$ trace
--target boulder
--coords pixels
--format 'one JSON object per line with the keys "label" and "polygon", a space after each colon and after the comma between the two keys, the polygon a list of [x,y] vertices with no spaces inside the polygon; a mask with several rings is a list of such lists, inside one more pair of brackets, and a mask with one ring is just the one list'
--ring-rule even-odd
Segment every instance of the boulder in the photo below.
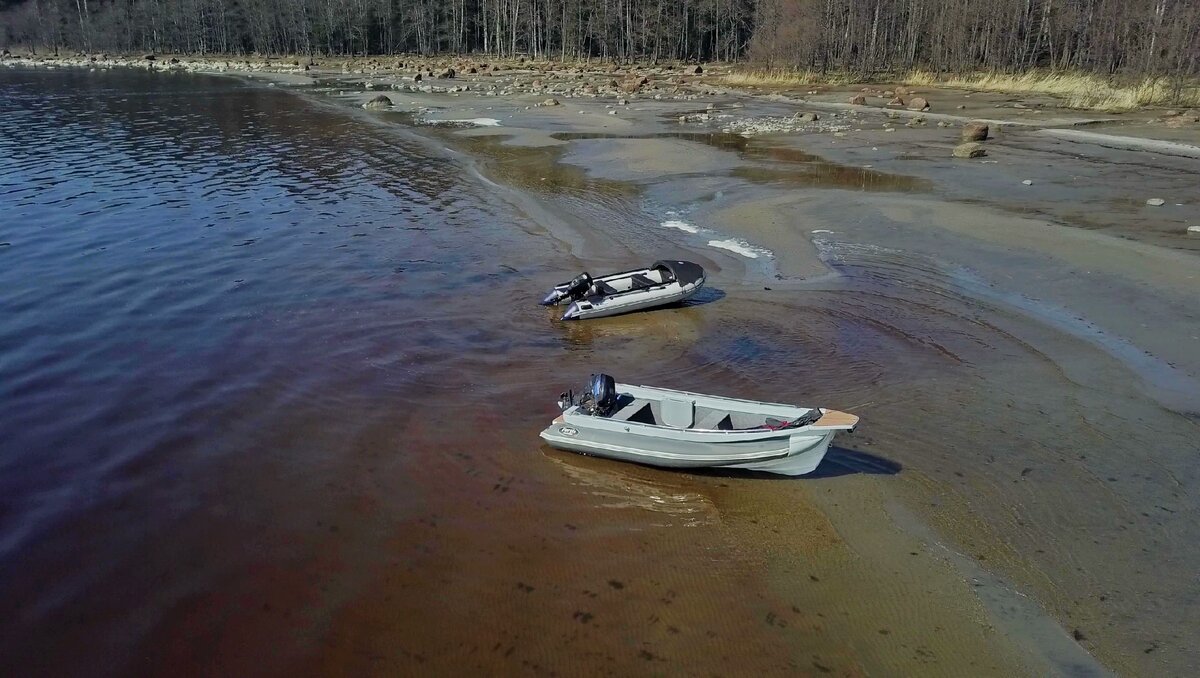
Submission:
{"label": "boulder", "polygon": [[703,73],[704,71],[702,67],[703,66],[697,65],[691,70],[691,73],[695,75],[699,75]]}
{"label": "boulder", "polygon": [[922,111],[926,111],[930,109],[930,105],[928,101],[921,97],[912,97],[908,102],[908,108],[913,110]]}
{"label": "boulder", "polygon": [[900,106],[902,107],[906,105],[905,101],[901,96],[896,96],[890,100],[886,105],[893,106]]}
{"label": "boulder", "polygon": [[474,67],[470,67],[467,72],[469,74],[475,74],[479,71]]}
{"label": "boulder", "polygon": [[894,91],[897,97],[906,96],[910,93],[908,89],[904,86],[897,86]]}
{"label": "boulder", "polygon": [[1146,204],[1150,206],[1161,206],[1165,204],[1165,200],[1160,198],[1151,198],[1146,201]]}
{"label": "boulder", "polygon": [[549,98],[540,103],[541,106],[557,106],[561,104],[557,99],[553,98]]}
{"label": "boulder", "polygon": [[953,150],[953,157],[960,158],[976,158],[986,156],[986,151],[982,144],[975,142],[968,142],[956,146]]}
{"label": "boulder", "polygon": [[814,122],[819,120],[819,116],[815,113],[809,112],[808,113],[798,114],[797,119],[803,122]]}
{"label": "boulder", "polygon": [[977,121],[973,121],[964,125],[962,129],[961,136],[962,141],[967,142],[975,142],[984,141],[988,138],[989,132],[989,127],[987,123]]}
{"label": "boulder", "polygon": [[620,84],[620,88],[626,92],[636,92],[651,81],[646,77],[644,76],[639,78],[637,77],[629,79]]}
{"label": "boulder", "polygon": [[456,74],[455,70],[452,68],[448,68],[439,75],[439,78],[446,79],[453,79]]}
{"label": "boulder", "polygon": [[384,109],[393,107],[393,103],[388,96],[380,94],[371,99],[363,105],[364,108],[373,109]]}
{"label": "boulder", "polygon": [[1200,235],[1200,225],[1193,225],[1187,227],[1187,233],[1195,235]]}
{"label": "boulder", "polygon": [[867,104],[866,97],[860,94],[853,96],[850,100],[850,104],[862,106]]}
{"label": "boulder", "polygon": [[152,61],[156,60],[156,56],[153,54],[145,54],[143,58],[148,61]]}
{"label": "boulder", "polygon": [[422,80],[422,75],[421,73],[417,73],[414,77],[414,82],[421,82]]}

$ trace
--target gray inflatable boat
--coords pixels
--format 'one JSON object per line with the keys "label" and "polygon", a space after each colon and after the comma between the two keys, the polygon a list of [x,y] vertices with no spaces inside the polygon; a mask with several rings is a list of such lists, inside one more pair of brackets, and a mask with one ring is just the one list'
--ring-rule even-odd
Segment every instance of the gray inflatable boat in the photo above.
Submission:
{"label": "gray inflatable boat", "polygon": [[810,473],[818,467],[836,433],[853,430],[859,421],[856,415],[825,409],[743,400],[653,387],[618,384],[608,375],[593,375],[588,391],[577,399],[571,391],[562,395],[559,403],[564,411],[540,435],[549,445],[563,450],[656,466],[676,468],[699,468],[706,467],[744,469],[794,476]]}
{"label": "gray inflatable boat", "polygon": [[541,303],[547,306],[569,303],[561,319],[568,320],[606,317],[681,302],[693,296],[705,283],[705,274],[703,268],[691,262],[662,260],[656,262],[648,268],[622,272],[595,278],[585,272],[570,281],[556,285]]}

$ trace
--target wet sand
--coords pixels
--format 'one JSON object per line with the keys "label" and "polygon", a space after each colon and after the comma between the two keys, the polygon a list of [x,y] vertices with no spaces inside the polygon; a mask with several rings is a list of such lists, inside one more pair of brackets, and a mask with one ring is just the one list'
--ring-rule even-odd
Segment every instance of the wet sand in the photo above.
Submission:
{"label": "wet sand", "polygon": [[[213,518],[231,504],[247,515],[278,515],[288,529],[254,549],[263,566],[195,592],[151,637],[145,667],[163,671],[184,661],[216,671],[393,673],[406,670],[565,673],[585,665],[600,672],[1002,675],[1180,675],[1195,667],[1197,522],[1196,469],[1200,328],[1198,247],[1181,227],[1197,222],[1196,168],[1184,160],[1049,140],[1010,130],[989,145],[988,163],[949,159],[957,128],[880,128],[877,120],[848,120],[851,130],[736,139],[677,119],[707,102],[569,100],[556,107],[530,108],[538,99],[404,92],[393,96],[401,113],[352,112],[357,118],[406,127],[436,109],[436,119],[496,118],[501,126],[464,129],[417,125],[521,215],[553,255],[525,253],[518,273],[495,284],[519,301],[579,271],[643,263],[647,250],[692,258],[709,268],[711,295],[682,309],[562,326],[535,307],[513,321],[535,337],[548,323],[563,342],[472,340],[473,362],[505,385],[484,392],[508,399],[504,418],[476,409],[468,432],[453,409],[413,410],[414,394],[435,386],[441,394],[477,392],[478,383],[416,380],[416,388],[366,397],[350,383],[335,401],[377,414],[355,424],[350,473],[336,467],[319,506],[278,506],[264,497],[321,495],[322,475],[289,476],[282,458],[230,463],[228,473],[262,477],[255,494],[224,499],[183,528],[190,537],[237,550],[239,531],[213,532]],[[535,435],[554,408],[522,389],[546,378],[529,372],[551,345],[564,389],[603,367],[621,379],[847,409],[864,418],[815,476],[799,480],[664,472],[560,453],[537,445]],[[339,442],[320,422],[336,412],[300,410],[265,431],[244,433],[255,449],[318,450]],[[375,93],[322,85],[297,90],[356,107]],[[792,104],[746,99],[737,115],[785,115]],[[440,451],[416,467],[385,452],[396,447]],[[152,575],[185,556],[171,551],[142,566]],[[1142,196],[1161,195],[1172,203],[1149,213]],[[318,581],[310,600],[285,595]]]}

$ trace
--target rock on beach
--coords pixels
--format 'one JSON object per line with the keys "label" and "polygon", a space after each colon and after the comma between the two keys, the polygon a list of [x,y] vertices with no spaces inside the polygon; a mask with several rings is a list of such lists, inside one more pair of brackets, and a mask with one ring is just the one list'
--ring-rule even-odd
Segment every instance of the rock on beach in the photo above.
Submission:
{"label": "rock on beach", "polygon": [[381,94],[374,97],[367,102],[363,104],[363,108],[374,109],[384,109],[393,107],[393,103],[389,97]]}
{"label": "rock on beach", "polygon": [[989,132],[989,124],[978,121],[973,121],[964,125],[962,129],[961,136],[962,141],[967,142],[977,142],[984,141],[988,138]]}
{"label": "rock on beach", "polygon": [[976,158],[985,156],[987,154],[983,144],[976,142],[968,142],[956,146],[953,150],[953,157],[960,158]]}

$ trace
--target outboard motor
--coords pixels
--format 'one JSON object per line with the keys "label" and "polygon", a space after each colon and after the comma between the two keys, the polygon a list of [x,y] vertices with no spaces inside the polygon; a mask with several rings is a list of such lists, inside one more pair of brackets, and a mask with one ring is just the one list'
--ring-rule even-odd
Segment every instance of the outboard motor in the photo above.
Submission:
{"label": "outboard motor", "polygon": [[591,276],[585,271],[568,282],[557,286],[544,299],[541,304],[547,306],[554,305],[567,298],[576,299],[582,298],[591,286],[592,282]]}
{"label": "outboard motor", "polygon": [[617,394],[614,377],[604,374],[592,374],[588,391],[581,399],[580,406],[585,412],[594,416],[607,416],[611,414],[617,404]]}

